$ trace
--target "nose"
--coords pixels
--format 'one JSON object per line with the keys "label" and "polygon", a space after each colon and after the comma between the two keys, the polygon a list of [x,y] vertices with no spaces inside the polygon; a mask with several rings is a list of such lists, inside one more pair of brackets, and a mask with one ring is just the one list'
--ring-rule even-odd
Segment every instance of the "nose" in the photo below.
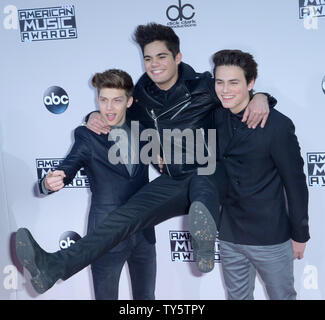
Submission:
{"label": "nose", "polygon": [[227,93],[229,88],[227,84],[223,84],[222,91],[223,93]]}
{"label": "nose", "polygon": [[107,101],[106,104],[106,110],[108,111],[112,110],[112,106],[113,108],[112,103],[111,101]]}
{"label": "nose", "polygon": [[151,61],[151,67],[155,67],[159,65],[159,60],[157,58],[153,58]]}

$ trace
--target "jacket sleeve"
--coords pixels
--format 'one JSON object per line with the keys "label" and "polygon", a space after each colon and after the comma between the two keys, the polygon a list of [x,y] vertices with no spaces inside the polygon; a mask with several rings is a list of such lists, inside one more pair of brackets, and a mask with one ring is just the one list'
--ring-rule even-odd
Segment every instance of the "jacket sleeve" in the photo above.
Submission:
{"label": "jacket sleeve", "polygon": [[271,143],[271,154],[284,184],[288,205],[288,211],[291,230],[291,238],[298,242],[306,242],[310,237],[308,223],[308,188],[306,182],[306,177],[303,170],[304,162],[301,156],[299,143],[295,134],[295,129],[294,125],[290,119],[286,117],[283,119],[274,119],[278,120],[273,135]]}
{"label": "jacket sleeve", "polygon": [[92,111],[85,116],[83,123],[86,124],[87,124],[88,120],[89,120],[89,116],[93,113],[95,112],[99,113],[99,111],[97,110],[93,110],[95,111]]}
{"label": "jacket sleeve", "polygon": [[57,170],[62,170],[66,173],[66,178],[64,178],[64,185],[71,183],[79,169],[86,165],[90,158],[91,153],[90,144],[88,137],[88,130],[85,126],[80,126],[75,129],[74,135],[75,141],[73,145],[71,150],[59,167],[58,166]]}
{"label": "jacket sleeve", "polygon": [[257,92],[251,95],[251,99],[252,98],[257,94],[263,94],[267,97],[269,106],[270,109],[275,107],[277,103],[277,102],[276,98],[269,94],[270,93],[262,92]]}
{"label": "jacket sleeve", "polygon": [[[90,150],[88,141],[87,128],[83,126],[75,128],[74,135],[75,141],[70,152],[63,161],[55,170],[63,170],[67,176],[63,179],[65,185],[71,183],[79,169],[85,165],[89,159],[91,151]],[[39,185],[39,190],[41,194],[51,194],[54,193],[46,188],[44,183],[45,177],[40,180]]]}

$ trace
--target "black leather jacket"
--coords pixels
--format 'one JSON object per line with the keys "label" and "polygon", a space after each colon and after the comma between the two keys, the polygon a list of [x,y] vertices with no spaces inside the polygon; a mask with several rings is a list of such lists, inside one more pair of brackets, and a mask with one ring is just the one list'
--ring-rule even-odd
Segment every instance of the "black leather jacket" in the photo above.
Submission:
{"label": "black leather jacket", "polygon": [[[137,120],[141,122],[145,128],[151,128],[156,130],[161,148],[161,154],[164,159],[164,167],[163,172],[171,176],[179,176],[193,171],[200,166],[207,166],[198,163],[196,155],[196,141],[199,136],[201,147],[205,152],[205,157],[211,150],[207,151],[207,129],[216,127],[213,119],[214,111],[220,103],[215,93],[213,80],[209,72],[201,73],[196,73],[192,67],[182,62],[179,66],[179,78],[173,87],[167,91],[161,91],[145,73],[136,84],[133,95],[134,99],[133,105],[128,110],[128,117],[132,120]],[[194,148],[187,148],[184,139],[182,144],[178,143],[168,135],[164,135],[164,129],[168,129],[172,130],[177,129],[183,130],[188,129],[187,133],[193,137]],[[186,151],[193,156],[193,161],[185,161]],[[181,161],[176,160],[176,156],[181,156]],[[166,155],[170,155],[169,161]],[[166,151],[169,148],[171,152]],[[171,144],[171,148],[167,147]]]}

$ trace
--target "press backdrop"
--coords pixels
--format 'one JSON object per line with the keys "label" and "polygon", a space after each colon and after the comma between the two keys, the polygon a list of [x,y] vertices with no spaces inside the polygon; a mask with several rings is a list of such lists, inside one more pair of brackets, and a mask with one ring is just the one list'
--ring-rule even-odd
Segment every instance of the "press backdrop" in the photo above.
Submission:
{"label": "press backdrop", "polygon": [[[325,299],[324,261],[325,153],[324,135],[325,103],[324,65],[325,5],[323,0],[271,0],[236,0],[232,1],[210,0],[139,0],[135,1],[89,0],[80,1],[62,0],[2,0],[0,6],[0,88],[1,96],[0,116],[0,295],[1,299],[94,299],[90,269],[86,268],[67,281],[61,281],[42,296],[37,295],[17,268],[15,255],[11,249],[14,233],[19,227],[28,227],[46,250],[55,251],[73,244],[79,236],[85,235],[90,198],[87,178],[81,169],[72,185],[50,196],[40,196],[36,187],[37,181],[64,158],[73,143],[73,131],[82,121],[85,115],[96,108],[95,92],[90,85],[92,74],[111,68],[128,70],[135,82],[144,71],[141,54],[131,37],[136,26],[153,21],[173,27],[180,38],[183,61],[190,64],[199,72],[212,70],[211,55],[218,50],[227,48],[244,50],[253,54],[259,65],[259,77],[256,84],[256,90],[269,92],[278,99],[277,109],[287,115],[294,121],[301,148],[310,195],[310,225],[311,239],[308,243],[304,259],[294,263],[295,284],[299,299]],[[156,298],[161,299],[225,299],[218,252],[218,242],[216,242],[216,268],[210,274],[200,274],[194,266],[191,248],[189,244],[186,217],[178,217],[162,223],[156,227],[158,263]],[[120,281],[120,299],[132,299],[128,275],[125,267]],[[258,278],[256,279],[255,299],[267,299]],[[151,179],[158,175],[151,169]]]}

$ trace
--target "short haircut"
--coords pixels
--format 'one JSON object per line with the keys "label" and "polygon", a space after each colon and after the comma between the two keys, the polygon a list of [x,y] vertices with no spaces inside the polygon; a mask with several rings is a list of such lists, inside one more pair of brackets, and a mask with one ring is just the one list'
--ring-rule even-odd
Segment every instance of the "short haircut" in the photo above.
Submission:
{"label": "short haircut", "polygon": [[179,38],[176,34],[172,28],[159,24],[151,22],[146,25],[139,25],[135,30],[133,39],[138,43],[141,48],[143,54],[144,52],[144,47],[149,44],[155,41],[161,41],[165,42],[167,49],[172,52],[174,58],[180,51],[180,42]]}
{"label": "short haircut", "polygon": [[213,70],[214,74],[218,66],[229,66],[227,65],[237,66],[243,69],[247,84],[256,79],[258,74],[257,69],[257,64],[251,54],[244,52],[240,50],[223,50],[216,52],[213,56],[214,69]]}
{"label": "short haircut", "polygon": [[93,77],[91,82],[94,87],[97,88],[99,95],[100,90],[104,88],[124,89],[127,97],[129,97],[132,95],[133,87],[134,87],[133,82],[131,77],[127,72],[117,69],[111,69],[100,73],[96,73]]}

